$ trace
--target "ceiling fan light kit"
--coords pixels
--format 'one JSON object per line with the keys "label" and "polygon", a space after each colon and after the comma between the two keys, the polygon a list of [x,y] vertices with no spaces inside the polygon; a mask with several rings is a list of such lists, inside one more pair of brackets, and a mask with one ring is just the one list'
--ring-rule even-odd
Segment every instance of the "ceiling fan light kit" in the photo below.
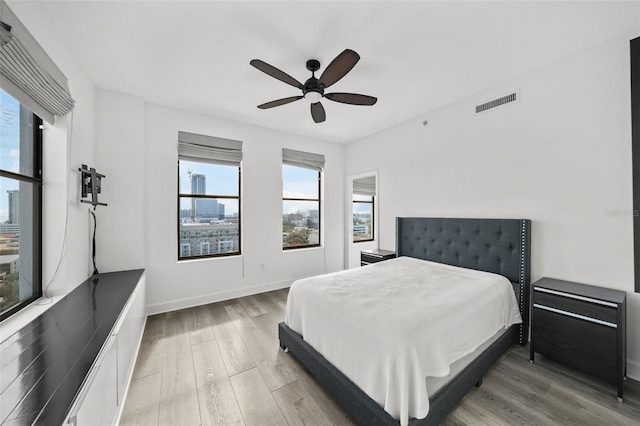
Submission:
{"label": "ceiling fan light kit", "polygon": [[320,64],[319,60],[311,59],[306,62],[307,69],[312,72],[312,76],[303,84],[284,72],[260,60],[256,59],[250,61],[251,65],[270,76],[301,90],[303,96],[294,96],[280,99],[258,105],[259,109],[267,109],[287,104],[303,98],[311,103],[311,115],[315,123],[325,122],[326,116],[325,111],[320,101],[324,98],[337,102],[346,104],[371,106],[377,102],[377,98],[371,96],[349,93],[324,93],[324,90],[343,78],[359,61],[360,57],[354,50],[346,49],[340,54],[326,67],[319,79],[315,77],[315,72],[319,70]]}

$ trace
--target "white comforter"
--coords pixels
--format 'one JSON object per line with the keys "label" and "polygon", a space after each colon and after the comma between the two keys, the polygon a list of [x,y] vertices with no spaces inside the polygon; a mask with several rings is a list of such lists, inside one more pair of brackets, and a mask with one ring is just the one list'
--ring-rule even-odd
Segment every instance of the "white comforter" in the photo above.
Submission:
{"label": "white comforter", "polygon": [[288,298],[285,323],[292,329],[302,335],[305,340],[404,426],[412,418],[424,418],[430,407],[424,378],[430,376],[448,376],[450,364],[470,353],[500,330],[522,321],[512,286],[504,276],[404,257],[363,267],[299,280],[292,284]]}

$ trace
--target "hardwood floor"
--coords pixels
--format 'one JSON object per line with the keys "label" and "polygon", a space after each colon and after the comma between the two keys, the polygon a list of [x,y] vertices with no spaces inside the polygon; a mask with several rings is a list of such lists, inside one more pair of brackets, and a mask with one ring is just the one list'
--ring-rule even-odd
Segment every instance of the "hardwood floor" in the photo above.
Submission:
{"label": "hardwood floor", "polygon": [[[121,420],[123,425],[353,425],[352,421],[293,357],[283,352],[278,346],[277,325],[284,317],[287,289],[149,317]],[[473,388],[443,423],[448,426],[486,425],[640,425],[640,383],[630,380],[625,383],[625,404],[617,404],[614,386],[594,379],[537,355],[535,365],[529,364],[528,347],[513,346],[486,375],[481,388]]]}

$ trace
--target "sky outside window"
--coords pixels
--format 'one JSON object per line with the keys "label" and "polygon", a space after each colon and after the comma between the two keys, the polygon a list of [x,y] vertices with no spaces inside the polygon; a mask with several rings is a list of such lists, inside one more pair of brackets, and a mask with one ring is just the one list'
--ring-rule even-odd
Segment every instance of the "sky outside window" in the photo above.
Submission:
{"label": "sky outside window", "polygon": [[[9,172],[19,173],[20,169],[20,107],[19,102],[0,89],[0,168]],[[4,185],[0,194],[0,222],[5,222],[9,215],[7,190],[18,190],[18,182],[14,180],[10,180]]]}
{"label": "sky outside window", "polygon": [[[287,165],[282,165],[283,183],[283,198],[296,198],[319,199],[319,192],[318,171]],[[283,213],[285,214],[306,211],[310,208],[310,203],[302,201],[287,201],[283,206]],[[314,208],[317,209],[317,201]]]}

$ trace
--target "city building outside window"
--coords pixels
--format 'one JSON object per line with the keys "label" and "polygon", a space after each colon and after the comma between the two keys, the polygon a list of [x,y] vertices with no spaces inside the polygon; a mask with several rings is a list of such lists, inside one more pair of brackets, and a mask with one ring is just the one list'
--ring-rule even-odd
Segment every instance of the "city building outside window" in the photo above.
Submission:
{"label": "city building outside window", "polygon": [[283,249],[292,249],[317,246],[321,244],[320,238],[321,222],[321,195],[320,197],[322,172],[312,169],[283,164],[282,168],[283,184],[283,200],[282,233]]}
{"label": "city building outside window", "polygon": [[42,203],[42,162],[41,155],[42,133],[42,120],[26,107],[5,92],[0,89],[0,320],[4,319],[36,300],[42,295],[41,253]]}
{"label": "city building outside window", "polygon": [[178,261],[197,258],[236,255],[241,254],[241,201],[240,197],[242,145],[240,141],[180,131],[178,131]]}
{"label": "city building outside window", "polygon": [[370,195],[365,195],[353,194],[353,206],[352,210],[353,218],[353,242],[359,242],[372,241],[374,238],[374,196]]}

